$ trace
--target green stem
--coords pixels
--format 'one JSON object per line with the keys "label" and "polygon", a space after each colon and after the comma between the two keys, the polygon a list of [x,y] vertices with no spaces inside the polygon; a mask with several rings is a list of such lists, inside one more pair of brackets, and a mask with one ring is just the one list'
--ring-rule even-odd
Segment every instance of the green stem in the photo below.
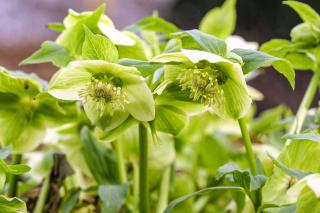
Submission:
{"label": "green stem", "polygon": [[136,210],[135,212],[139,212],[137,211],[139,204],[139,166],[138,162],[133,162],[133,186],[134,202],[134,206]]}
{"label": "green stem", "polygon": [[157,209],[157,213],[163,213],[168,204],[169,195],[170,183],[170,174],[171,168],[170,166],[166,168],[162,176],[159,199]]}
{"label": "green stem", "polygon": [[[9,183],[8,194],[9,197],[13,197],[17,196],[17,188],[19,176],[17,175],[11,175],[9,179]],[[20,154],[16,154],[12,156],[12,162],[11,164],[13,165],[20,164],[22,159],[22,155]]]}
{"label": "green stem", "polygon": [[127,183],[126,168],[123,155],[123,149],[122,142],[120,141],[115,141],[113,142],[116,154],[116,157],[118,169],[118,174],[120,179],[120,183],[123,183],[121,184]]}
{"label": "green stem", "polygon": [[257,175],[258,173],[256,161],[254,153],[252,147],[252,145],[250,137],[246,124],[245,120],[242,118],[241,117],[238,121],[240,127],[243,140],[246,150],[246,152],[250,167],[250,169],[253,175]]}
{"label": "green stem", "polygon": [[33,211],[33,213],[43,213],[44,211],[44,209],[48,195],[50,188],[50,175],[48,175],[45,179],[42,185],[40,193],[38,198],[37,201],[36,205]]}
{"label": "green stem", "polygon": [[301,103],[296,114],[295,120],[294,121],[289,132],[291,134],[298,133],[300,132],[304,121],[308,111],[311,105],[317,90],[317,88],[319,84],[320,74],[320,70],[317,70],[313,75],[311,80],[305,93]]}
{"label": "green stem", "polygon": [[139,205],[140,213],[148,213],[149,211],[149,193],[148,172],[148,144],[147,129],[142,122],[139,125],[139,150],[140,160],[139,181]]}

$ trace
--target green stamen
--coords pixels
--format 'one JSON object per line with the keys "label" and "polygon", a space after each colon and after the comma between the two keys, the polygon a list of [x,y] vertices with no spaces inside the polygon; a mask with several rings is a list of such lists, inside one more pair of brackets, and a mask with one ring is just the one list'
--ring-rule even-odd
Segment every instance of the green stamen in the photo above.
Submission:
{"label": "green stamen", "polygon": [[218,95],[223,95],[223,90],[218,86],[224,84],[227,80],[226,76],[220,73],[218,70],[211,66],[199,66],[194,68],[188,69],[186,70],[178,76],[178,81],[179,79],[180,86],[183,91],[190,91],[190,97],[195,101],[199,101],[202,103],[210,106],[216,103],[217,101],[215,97]]}
{"label": "green stamen", "polygon": [[109,79],[104,78],[102,79],[96,80],[98,79],[94,79],[89,83],[87,83],[85,87],[79,92],[79,95],[84,102],[91,101],[92,101],[96,102],[97,106],[97,108],[102,115],[105,111],[106,112],[111,115],[112,115],[117,111],[123,111],[125,110],[125,106],[128,102],[126,96],[123,92],[121,87],[119,86],[115,86],[112,81],[107,81],[111,79]]}

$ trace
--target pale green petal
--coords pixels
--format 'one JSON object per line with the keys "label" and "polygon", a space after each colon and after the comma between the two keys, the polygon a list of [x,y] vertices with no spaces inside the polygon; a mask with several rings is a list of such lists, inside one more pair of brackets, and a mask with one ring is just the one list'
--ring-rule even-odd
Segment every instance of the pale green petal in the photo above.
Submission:
{"label": "pale green petal", "polygon": [[115,111],[113,115],[110,115],[106,108],[102,113],[101,110],[101,106],[95,101],[88,99],[90,100],[85,101],[84,104],[84,109],[87,115],[91,122],[98,126],[105,131],[116,128],[118,126],[122,123],[127,119],[129,115],[127,112]]}
{"label": "pale green petal", "polygon": [[53,96],[60,99],[67,100],[80,100],[79,93],[79,91],[83,88],[85,84],[90,82],[92,75],[92,74],[83,70],[79,69],[77,69],[72,66],[73,62],[67,67],[62,69],[55,74],[51,80],[49,84],[48,92]]}
{"label": "pale green petal", "polygon": [[212,108],[215,113],[221,117],[227,119],[229,118],[234,119],[238,119],[246,115],[250,108],[252,101],[248,93],[248,92],[244,76],[243,76],[241,68],[239,64],[233,63],[228,62],[228,63],[222,62],[224,63],[217,63],[218,69],[224,73],[228,77],[225,83],[219,86],[223,91],[223,95],[216,95],[217,102],[213,104]]}
{"label": "pale green petal", "polygon": [[62,32],[56,40],[57,43],[63,46],[68,50],[71,55],[76,56],[81,55],[81,51],[83,42],[85,37],[84,29],[83,26],[85,25],[94,33],[98,33],[99,31],[98,27],[98,23],[102,14],[103,14],[106,5],[102,5],[93,12],[88,15],[85,14],[83,15],[80,14],[81,18],[77,17],[71,20],[67,21],[69,26]]}
{"label": "pale green petal", "polygon": [[143,82],[142,76],[140,78],[139,72],[136,68],[124,66],[100,60],[85,60],[81,61],[76,61],[72,62],[66,67],[62,69],[54,76],[49,85],[49,93],[55,97],[60,99],[67,100],[80,100],[79,92],[84,86],[86,84],[90,82],[93,75],[98,73],[102,73],[110,74],[121,79],[124,84],[139,83]]}
{"label": "pale green petal", "polygon": [[3,128],[0,128],[0,141],[3,146],[6,146],[12,143],[13,147],[13,151],[20,153],[30,151],[36,148],[42,141],[45,135],[46,129],[42,116],[40,116],[31,112],[27,113],[18,108],[12,108],[9,110],[0,110],[0,126]]}
{"label": "pale green petal", "polygon": [[182,110],[176,107],[168,105],[161,105],[156,107],[156,115],[154,123],[155,124],[155,128],[159,131],[169,133],[175,135],[176,135],[187,125],[188,121],[188,117],[186,113]]}
{"label": "pale green petal", "polygon": [[109,26],[103,22],[99,21],[98,26],[101,32],[111,40],[114,44],[118,45],[131,46],[135,45],[136,41],[122,32],[110,26]]}
{"label": "pale green petal", "polygon": [[265,98],[264,97],[263,93],[258,90],[255,88],[248,85],[247,87],[249,95],[252,99],[252,100],[257,101],[261,101]]}
{"label": "pale green petal", "polygon": [[146,84],[143,82],[144,83],[136,84],[128,84],[123,86],[123,90],[127,96],[129,102],[126,106],[126,110],[136,119],[142,121],[150,121],[154,119],[155,115],[155,105],[152,93]]}
{"label": "pale green petal", "polygon": [[118,45],[119,57],[122,58],[126,58],[144,60],[148,60],[151,56],[152,53],[151,50],[143,40],[133,33],[126,31],[123,33],[135,41],[135,44],[131,46],[128,46]]}
{"label": "pale green petal", "polygon": [[155,100],[156,101],[156,105],[168,105],[173,106],[179,108],[184,111],[189,115],[195,115],[206,111],[208,108],[202,104],[197,102],[194,102],[190,97],[190,96],[189,92],[185,91],[181,91],[181,89],[178,84],[173,83],[166,86],[168,87],[160,94],[162,95],[157,96]]}
{"label": "pale green petal", "polygon": [[22,96],[27,95],[31,96],[36,94],[40,92],[42,87],[40,83],[30,78],[18,77],[11,76],[9,72],[3,70],[1,71],[0,72],[0,93],[3,94],[7,93],[8,94],[12,94],[18,96]]}
{"label": "pale green petal", "polygon": [[167,53],[161,54],[151,59],[151,62],[163,63],[180,64],[180,63],[192,65],[193,63],[189,58],[180,52],[176,52],[172,53]]}
{"label": "pale green petal", "polygon": [[181,54],[185,56],[194,63],[196,63],[200,61],[205,60],[211,63],[224,62],[232,63],[230,61],[218,55],[211,53],[203,51],[198,50],[194,50],[182,49],[181,52]]}

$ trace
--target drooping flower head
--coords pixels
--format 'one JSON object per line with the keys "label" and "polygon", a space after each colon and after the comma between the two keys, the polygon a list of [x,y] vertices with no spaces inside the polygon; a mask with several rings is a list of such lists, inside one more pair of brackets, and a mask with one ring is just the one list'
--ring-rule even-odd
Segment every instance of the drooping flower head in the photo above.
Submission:
{"label": "drooping flower head", "polygon": [[50,95],[43,91],[44,87],[39,80],[33,76],[20,72],[9,72],[5,70],[0,70],[0,142],[2,146],[6,146],[12,144],[13,151],[18,153],[30,151],[36,148],[42,141],[46,133],[47,128],[60,124],[68,119],[68,115],[65,110],[61,108],[57,100],[51,97]]}
{"label": "drooping flower head", "polygon": [[154,101],[150,90],[144,81],[139,72],[136,68],[128,67],[100,60],[73,61],[67,66],[56,73],[49,85],[49,93],[57,98],[67,100],[77,100],[82,102],[86,113],[88,117],[94,124],[98,124],[103,129],[116,127],[131,115],[136,119],[140,121],[149,121],[154,119]]}
{"label": "drooping flower head", "polygon": [[[175,88],[185,93],[188,98],[193,101],[201,104],[210,108],[221,117],[237,119],[244,116],[247,112],[251,103],[251,99],[248,94],[246,83],[242,72],[240,64],[231,61],[215,54],[197,50],[190,50],[182,49],[181,52],[163,54],[158,56],[153,59],[154,62],[164,63],[169,64],[165,66],[165,78],[168,84],[169,91],[175,84]],[[163,96],[169,96],[168,92],[164,91],[160,96],[160,101]]]}

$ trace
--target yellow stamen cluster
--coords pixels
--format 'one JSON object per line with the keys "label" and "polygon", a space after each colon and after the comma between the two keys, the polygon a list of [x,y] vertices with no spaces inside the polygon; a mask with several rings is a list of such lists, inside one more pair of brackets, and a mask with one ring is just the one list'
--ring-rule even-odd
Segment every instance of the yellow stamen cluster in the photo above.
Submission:
{"label": "yellow stamen cluster", "polygon": [[204,104],[211,106],[216,102],[216,97],[223,94],[223,90],[219,85],[223,84],[226,80],[223,76],[218,70],[211,66],[207,66],[203,67],[198,67],[190,68],[185,70],[178,76],[178,80],[180,84],[180,88],[184,91],[190,91],[190,98],[195,101],[199,101]]}
{"label": "yellow stamen cluster", "polygon": [[121,87],[119,86],[115,86],[112,82],[108,82],[103,79],[93,79],[91,82],[86,84],[85,87],[80,90],[79,95],[84,102],[90,101],[94,101],[96,105],[96,110],[97,108],[100,113],[101,114],[106,113],[110,115],[112,115],[117,111],[123,111],[125,110],[125,106],[128,102],[126,96],[123,92]]}

